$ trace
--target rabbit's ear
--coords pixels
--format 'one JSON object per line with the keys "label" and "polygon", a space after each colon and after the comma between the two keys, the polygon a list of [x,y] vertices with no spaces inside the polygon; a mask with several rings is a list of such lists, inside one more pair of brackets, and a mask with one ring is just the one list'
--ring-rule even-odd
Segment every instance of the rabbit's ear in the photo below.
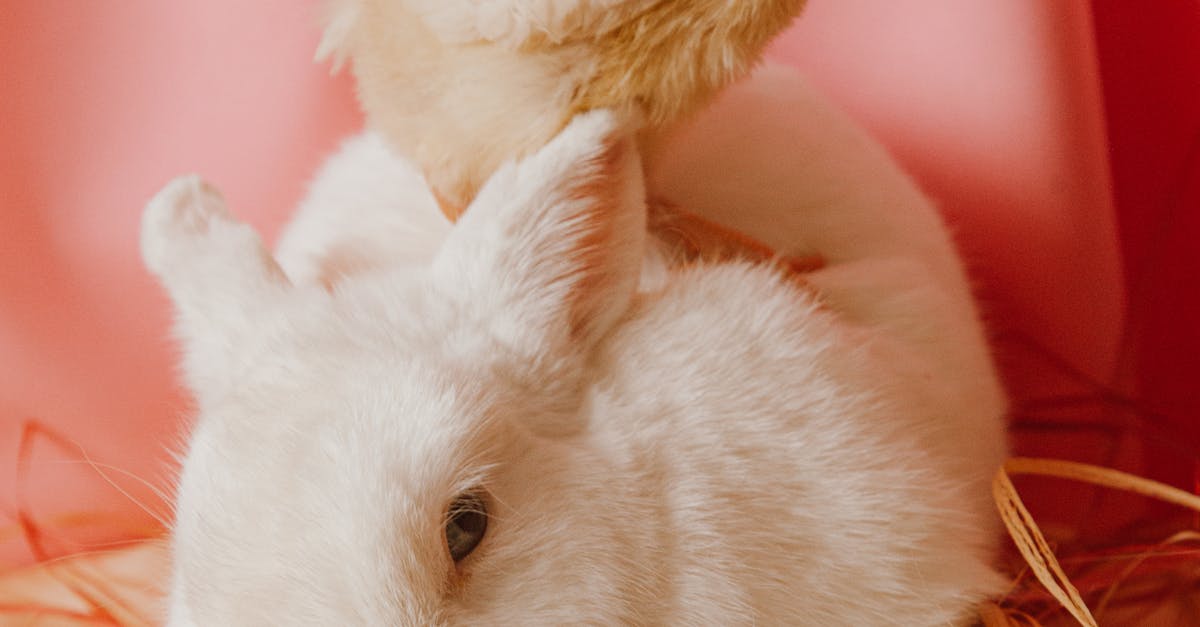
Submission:
{"label": "rabbit's ear", "polygon": [[504,165],[487,182],[447,240],[433,265],[439,285],[488,320],[490,328],[516,349],[534,352],[575,346],[587,348],[624,313],[635,290],[644,253],[645,205],[640,163],[631,138],[617,123],[611,112],[599,110],[576,116],[558,136],[536,153],[520,161]]}
{"label": "rabbit's ear", "polygon": [[148,203],[143,215],[141,237],[142,256],[146,267],[157,276],[169,293],[176,309],[177,331],[185,347],[185,370],[192,390],[199,394],[211,391],[227,379],[237,350],[250,338],[261,333],[261,324],[268,318],[267,311],[290,286],[288,279],[264,247],[258,235],[250,226],[237,222],[227,211],[224,200],[216,190],[194,175],[174,179]]}

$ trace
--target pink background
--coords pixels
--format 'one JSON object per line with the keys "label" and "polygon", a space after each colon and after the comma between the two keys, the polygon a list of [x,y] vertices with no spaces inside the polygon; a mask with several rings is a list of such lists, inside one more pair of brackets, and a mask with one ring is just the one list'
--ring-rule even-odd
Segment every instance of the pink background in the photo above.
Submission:
{"label": "pink background", "polygon": [[[960,238],[994,332],[996,349],[1016,401],[1015,432],[1020,451],[1113,464],[1191,487],[1197,441],[1197,271],[1195,239],[1200,235],[1197,134],[1200,130],[1200,5],[1186,0],[1143,3],[1024,0],[930,0],[917,5],[868,0],[812,0],[807,15],[772,48],[771,56],[799,67],[882,139],[943,207]],[[272,238],[316,167],[342,137],[362,126],[349,79],[310,62],[317,38],[312,1],[140,0],[105,2],[44,0],[0,5],[0,283],[0,510],[14,524],[0,523],[7,563],[29,559],[14,521],[25,511],[51,532],[51,553],[145,532],[147,517],[129,497],[161,515],[167,506],[139,478],[163,487],[171,473],[166,447],[177,441],[188,401],[175,385],[165,299],[141,267],[137,252],[138,219],[144,202],[173,175],[195,171],[219,184],[236,210]],[[1091,511],[1078,499],[1044,495],[1040,510],[1067,520]],[[69,444],[36,437],[31,455],[18,455],[23,429],[31,420],[63,435]],[[1129,512],[1108,508],[1114,524]]]}

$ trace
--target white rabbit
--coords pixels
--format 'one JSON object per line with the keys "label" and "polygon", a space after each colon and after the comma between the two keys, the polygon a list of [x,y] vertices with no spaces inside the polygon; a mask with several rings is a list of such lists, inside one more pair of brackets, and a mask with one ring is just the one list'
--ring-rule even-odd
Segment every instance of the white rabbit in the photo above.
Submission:
{"label": "white rabbit", "polygon": [[357,139],[329,164],[281,245],[278,265],[250,228],[233,220],[216,193],[193,177],[173,181],[146,207],[142,254],[176,303],[186,378],[200,409],[179,484],[169,622],[174,627],[218,625],[402,625],[669,624],[942,625],[969,622],[973,606],[1002,584],[990,565],[997,529],[986,486],[1004,454],[1001,395],[959,262],[938,216],[880,149],[803,89],[800,98],[823,127],[794,149],[820,149],[786,184],[802,190],[782,216],[747,209],[738,225],[791,253],[819,252],[829,265],[794,282],[769,266],[727,262],[666,269],[646,238],[643,182],[636,152],[606,111],[581,115],[543,149],[493,175],[456,227],[448,228],[416,173],[369,137]]}

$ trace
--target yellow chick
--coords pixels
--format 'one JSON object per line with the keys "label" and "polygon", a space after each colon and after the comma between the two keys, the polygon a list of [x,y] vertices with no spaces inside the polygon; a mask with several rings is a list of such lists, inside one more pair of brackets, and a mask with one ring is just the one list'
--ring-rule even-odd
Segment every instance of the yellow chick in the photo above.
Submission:
{"label": "yellow chick", "polygon": [[422,170],[448,218],[455,219],[472,200],[480,186],[503,161],[531,153],[552,138],[575,113],[600,107],[613,109],[642,128],[642,141],[706,103],[718,90],[747,73],[769,41],[792,21],[805,0],[331,0],[327,6],[325,34],[317,57],[333,56],[336,66],[348,58],[357,77],[359,97],[371,124]]}

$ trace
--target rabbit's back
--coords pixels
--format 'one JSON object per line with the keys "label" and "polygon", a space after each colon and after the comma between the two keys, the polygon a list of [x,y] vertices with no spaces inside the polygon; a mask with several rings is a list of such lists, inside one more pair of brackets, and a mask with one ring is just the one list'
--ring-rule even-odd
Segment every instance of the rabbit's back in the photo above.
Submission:
{"label": "rabbit's back", "polygon": [[[698,621],[713,624],[714,606],[736,613],[738,606],[765,624],[951,624],[964,618],[973,599],[994,591],[998,581],[989,563],[995,536],[994,516],[981,496],[1003,451],[999,405],[977,408],[977,416],[958,416],[957,399],[970,381],[948,382],[919,355],[905,355],[905,343],[847,320],[806,287],[763,266],[723,264],[676,271],[662,292],[642,295],[627,320],[603,346],[598,361],[594,430],[616,450],[639,451],[625,461],[668,516],[663,534],[671,540],[657,559],[675,586],[676,601],[664,610],[671,622]],[[988,457],[981,458],[965,424],[988,425],[975,439],[993,439]],[[915,368],[901,381],[896,372]]]}

